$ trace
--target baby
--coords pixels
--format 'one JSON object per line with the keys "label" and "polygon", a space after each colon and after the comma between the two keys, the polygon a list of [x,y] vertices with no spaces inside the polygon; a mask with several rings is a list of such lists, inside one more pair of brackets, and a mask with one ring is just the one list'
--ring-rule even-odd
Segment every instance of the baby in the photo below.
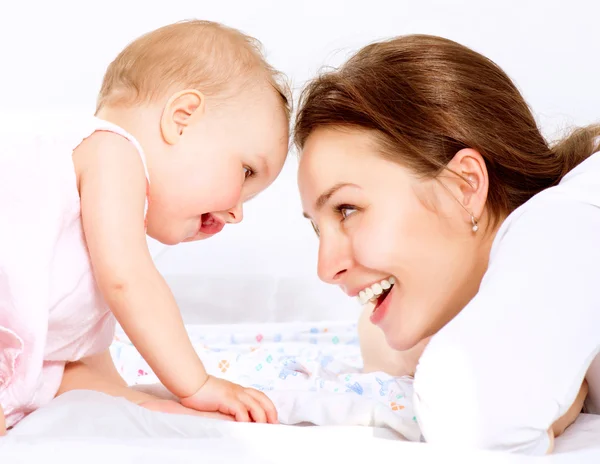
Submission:
{"label": "baby", "polygon": [[[288,148],[289,113],[287,91],[278,82],[279,74],[266,63],[255,41],[237,31],[215,23],[189,20],[164,27],[135,40],[110,64],[102,84],[95,117],[85,117],[50,136],[4,141],[0,156],[0,433],[60,394],[73,389],[91,389],[127,399],[150,409],[186,413],[220,413],[238,421],[277,422],[275,407],[264,394],[208,375],[189,339],[173,295],[155,267],[147,247],[146,234],[168,245],[208,238],[243,218],[242,204],[269,186],[281,171]],[[176,401],[171,403],[128,388],[117,373],[109,352],[117,321]]]}

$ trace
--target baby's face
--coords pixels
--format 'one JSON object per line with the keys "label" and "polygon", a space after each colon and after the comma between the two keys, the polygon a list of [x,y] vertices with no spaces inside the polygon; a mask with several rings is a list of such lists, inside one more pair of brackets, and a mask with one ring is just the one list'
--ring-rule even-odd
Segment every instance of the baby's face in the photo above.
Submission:
{"label": "baby's face", "polygon": [[151,176],[150,198],[147,234],[165,244],[171,244],[208,238],[221,231],[225,224],[239,223],[243,217],[243,203],[254,197],[272,183],[281,171],[288,151],[288,122],[280,97],[271,87],[234,97],[214,107],[207,104],[201,117],[186,129],[179,141],[161,156],[163,160]]}

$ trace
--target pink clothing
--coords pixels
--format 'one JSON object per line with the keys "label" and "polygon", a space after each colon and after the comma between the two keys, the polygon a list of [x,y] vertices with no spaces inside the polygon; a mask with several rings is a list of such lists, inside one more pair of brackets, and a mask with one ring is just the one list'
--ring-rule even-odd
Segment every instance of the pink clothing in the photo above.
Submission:
{"label": "pink clothing", "polygon": [[85,139],[97,131],[108,131],[120,134],[135,145],[146,168],[143,151],[135,139],[119,127],[94,117],[86,117],[66,127],[61,134],[49,136],[33,136],[27,140],[2,138],[0,146],[0,402],[9,428],[29,413],[52,400],[60,385],[65,364],[107,350],[113,339],[116,322],[96,285],[82,228],[78,187],[72,157],[73,150]]}

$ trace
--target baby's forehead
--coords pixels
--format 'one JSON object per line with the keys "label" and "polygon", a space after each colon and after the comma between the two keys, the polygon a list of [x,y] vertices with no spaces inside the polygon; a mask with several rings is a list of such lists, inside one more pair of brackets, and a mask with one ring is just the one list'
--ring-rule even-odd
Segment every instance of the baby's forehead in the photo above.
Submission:
{"label": "baby's forehead", "polygon": [[280,111],[276,115],[274,110],[268,108],[252,113],[247,117],[233,117],[231,121],[225,121],[227,129],[223,134],[227,137],[233,137],[230,141],[235,147],[241,158],[254,160],[255,163],[273,164],[286,156],[290,148],[289,125],[288,121]]}
{"label": "baby's forehead", "polygon": [[245,126],[245,130],[240,131],[247,134],[248,138],[253,139],[259,139],[259,141],[268,141],[272,146],[280,147],[282,144],[289,145],[290,128],[290,123],[284,108],[281,102],[273,92],[269,94],[256,95],[240,112],[237,119],[239,123]]}

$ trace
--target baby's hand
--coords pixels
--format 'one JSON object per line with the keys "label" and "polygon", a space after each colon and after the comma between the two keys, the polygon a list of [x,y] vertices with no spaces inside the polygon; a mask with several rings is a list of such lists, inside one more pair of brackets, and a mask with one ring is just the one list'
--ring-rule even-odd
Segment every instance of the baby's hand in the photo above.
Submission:
{"label": "baby's hand", "polygon": [[220,412],[224,414],[233,416],[238,422],[248,422],[253,421],[259,423],[277,423],[277,412],[271,400],[263,393],[255,389],[243,387],[225,380],[210,376],[205,384],[192,396],[181,399],[181,404],[186,407],[201,411]]}

